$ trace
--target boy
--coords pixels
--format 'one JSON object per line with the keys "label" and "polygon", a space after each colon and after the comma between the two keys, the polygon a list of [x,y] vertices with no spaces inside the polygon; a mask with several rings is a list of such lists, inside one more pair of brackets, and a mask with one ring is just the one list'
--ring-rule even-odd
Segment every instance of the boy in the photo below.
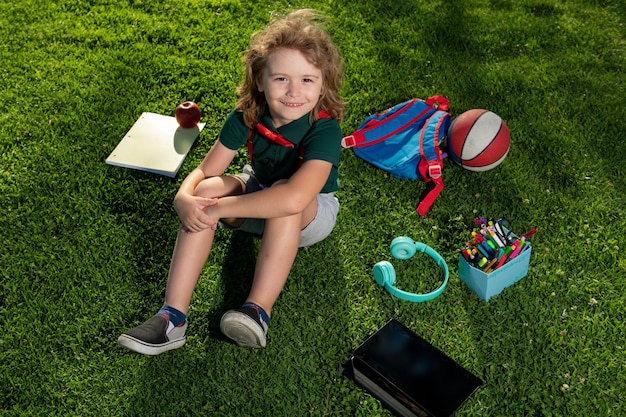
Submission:
{"label": "boy", "polygon": [[[272,23],[253,38],[245,57],[245,76],[238,90],[239,101],[222,126],[219,137],[200,165],[185,178],[175,198],[174,205],[182,224],[174,250],[168,277],[164,306],[148,321],[122,334],[118,340],[121,345],[144,354],[155,355],[184,345],[187,326],[186,316],[196,282],[209,255],[217,226],[254,233],[262,236],[251,291],[241,308],[225,312],[220,323],[221,331],[241,347],[264,348],[272,309],[286,281],[299,247],[309,246],[326,238],[334,227],[339,207],[335,194],[338,188],[338,169],[342,135],[339,125],[343,118],[345,104],[338,97],[343,75],[341,57],[326,32],[314,23],[314,14],[309,10],[300,10]],[[245,144],[252,159],[240,175],[223,175],[239,148]]]}

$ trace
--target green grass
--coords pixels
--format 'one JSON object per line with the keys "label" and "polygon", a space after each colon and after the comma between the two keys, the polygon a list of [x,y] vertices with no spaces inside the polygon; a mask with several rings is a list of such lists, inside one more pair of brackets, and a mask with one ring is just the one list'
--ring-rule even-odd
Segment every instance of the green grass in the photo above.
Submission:
{"label": "green grass", "polygon": [[[248,3],[236,1],[40,1],[0,2],[0,227],[3,244],[0,255],[0,416],[106,416],[201,415],[224,416],[389,416],[379,403],[339,374],[338,367],[356,345],[394,316],[486,381],[484,386],[460,411],[459,416],[617,416],[625,414],[626,356],[623,333],[626,308],[626,209],[626,121],[626,8],[622,2],[594,0],[345,1]],[[155,358],[132,354],[115,345],[118,334],[152,314],[161,303],[178,221],[170,203],[182,179],[204,156],[236,98],[234,92],[242,72],[240,58],[251,34],[264,26],[271,11],[313,6],[331,17],[328,28],[346,59],[346,80],[342,93],[349,103],[343,129],[348,135],[366,115],[410,98],[441,94],[449,97],[454,115],[472,108],[487,108],[504,117],[512,133],[512,151],[500,168],[476,174],[447,162],[444,174],[445,189],[425,219],[413,212],[425,185],[421,182],[399,181],[344,152],[341,164],[340,218],[334,233],[323,243],[301,251],[275,311],[267,350],[246,351],[224,341],[217,324],[222,313],[241,302],[248,291],[258,240],[221,230],[192,301],[187,346]],[[457,278],[457,248],[465,240],[474,215],[497,217],[505,213],[519,231],[537,227],[528,276],[485,304]],[[169,114],[183,100],[196,100],[203,109],[206,128],[175,179],[109,166],[103,161],[143,111]],[[418,304],[396,300],[374,284],[370,271],[375,262],[389,258],[388,242],[402,234],[435,247],[447,259],[452,275],[447,290],[434,301]],[[419,260],[403,265],[397,286],[409,290],[422,286]]]}

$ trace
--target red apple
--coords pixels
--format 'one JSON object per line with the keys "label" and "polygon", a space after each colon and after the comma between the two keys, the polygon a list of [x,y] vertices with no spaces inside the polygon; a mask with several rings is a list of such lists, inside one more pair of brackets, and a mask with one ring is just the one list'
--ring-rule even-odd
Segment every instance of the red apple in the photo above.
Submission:
{"label": "red apple", "polygon": [[189,101],[179,104],[176,108],[175,117],[180,126],[184,128],[191,128],[195,127],[199,123],[201,116],[201,112],[199,106],[195,102]]}

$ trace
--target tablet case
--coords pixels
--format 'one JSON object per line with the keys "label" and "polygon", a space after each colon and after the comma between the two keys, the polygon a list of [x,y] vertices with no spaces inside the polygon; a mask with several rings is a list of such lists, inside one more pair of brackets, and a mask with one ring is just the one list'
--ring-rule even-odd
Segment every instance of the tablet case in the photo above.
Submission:
{"label": "tablet case", "polygon": [[372,395],[397,416],[404,417],[451,417],[484,382],[395,319],[391,319],[380,329],[355,350],[348,360],[340,368],[340,372]]}

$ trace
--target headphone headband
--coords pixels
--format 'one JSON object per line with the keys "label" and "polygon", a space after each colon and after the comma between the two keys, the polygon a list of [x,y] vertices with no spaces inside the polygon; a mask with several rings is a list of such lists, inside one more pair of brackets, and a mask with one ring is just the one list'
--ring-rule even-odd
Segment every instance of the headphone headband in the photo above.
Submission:
{"label": "headphone headband", "polygon": [[422,302],[432,300],[442,293],[447,285],[449,277],[449,272],[447,264],[441,255],[440,255],[431,247],[421,242],[415,242],[411,239],[405,236],[401,236],[394,239],[391,244],[390,250],[393,257],[402,260],[411,258],[417,251],[424,253],[433,259],[444,272],[444,279],[442,284],[435,290],[429,293],[421,294],[412,293],[400,290],[394,286],[396,278],[395,271],[392,264],[386,261],[378,262],[374,267],[373,272],[375,280],[378,284],[384,287],[389,293],[398,298],[412,302]]}

